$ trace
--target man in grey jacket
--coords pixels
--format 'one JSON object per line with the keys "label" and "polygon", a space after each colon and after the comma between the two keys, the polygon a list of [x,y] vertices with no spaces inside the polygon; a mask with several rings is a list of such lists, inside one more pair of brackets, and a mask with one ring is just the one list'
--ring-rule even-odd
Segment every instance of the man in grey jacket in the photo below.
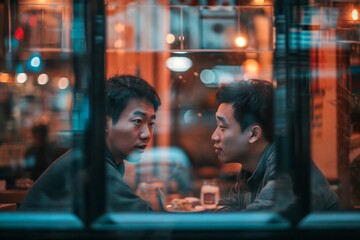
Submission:
{"label": "man in grey jacket", "polygon": [[[217,93],[217,98],[219,105],[216,115],[217,127],[212,136],[214,143],[215,151],[218,156],[219,160],[225,163],[240,163],[242,168],[237,177],[236,182],[231,188],[228,198],[222,199],[219,203],[220,209],[217,211],[236,211],[273,210],[278,209],[275,198],[280,188],[283,203],[281,207],[284,210],[295,202],[295,197],[292,190],[292,185],[290,177],[276,178],[276,150],[273,141],[272,131],[273,125],[273,87],[271,83],[262,80],[252,79],[247,81],[237,81],[227,85],[222,86]],[[315,165],[311,162],[311,182],[312,194],[311,199],[313,210],[318,210],[335,209],[339,207],[338,197],[331,189],[325,177]]]}
{"label": "man in grey jacket", "polygon": [[[148,203],[135,194],[122,178],[125,170],[124,164],[124,160],[139,160],[141,156],[148,144],[153,134],[153,129],[155,124],[156,112],[161,103],[159,97],[154,88],[149,85],[146,81],[138,77],[127,75],[117,75],[112,77],[107,81],[106,90],[106,117],[105,134],[106,150],[104,158],[105,159],[107,187],[107,204],[108,210],[115,211],[150,211],[151,208]],[[20,210],[36,211],[40,210],[53,211],[71,211],[74,204],[74,190],[73,186],[76,182],[84,180],[84,173],[76,169],[78,159],[74,151],[70,150],[54,162],[40,177],[32,186],[27,196],[20,206]]]}

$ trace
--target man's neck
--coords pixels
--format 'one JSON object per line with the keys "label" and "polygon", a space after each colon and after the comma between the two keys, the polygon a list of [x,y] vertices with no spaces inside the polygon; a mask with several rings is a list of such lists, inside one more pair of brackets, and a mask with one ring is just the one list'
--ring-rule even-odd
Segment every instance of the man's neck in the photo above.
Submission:
{"label": "man's neck", "polygon": [[247,160],[243,162],[242,167],[247,171],[251,173],[254,173],[264,152],[266,148],[269,144],[269,142],[265,141],[261,141],[263,142],[258,143],[258,145],[252,149]]}
{"label": "man's neck", "polygon": [[117,166],[123,163],[123,159],[121,158],[117,158],[119,159],[115,159],[115,163]]}
{"label": "man's neck", "polygon": [[116,154],[117,152],[112,150],[109,146],[108,144],[107,146],[108,150],[110,153],[114,161],[117,166],[123,163],[125,156],[124,158],[123,154]]}

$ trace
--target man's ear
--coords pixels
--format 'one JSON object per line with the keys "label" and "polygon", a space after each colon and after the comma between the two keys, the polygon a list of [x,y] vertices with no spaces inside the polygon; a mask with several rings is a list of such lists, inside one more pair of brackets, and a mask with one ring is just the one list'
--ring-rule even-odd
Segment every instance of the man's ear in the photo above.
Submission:
{"label": "man's ear", "polygon": [[262,136],[263,135],[262,130],[262,128],[258,125],[253,125],[249,128],[249,132],[250,136],[249,139],[249,143],[254,143],[259,140]]}

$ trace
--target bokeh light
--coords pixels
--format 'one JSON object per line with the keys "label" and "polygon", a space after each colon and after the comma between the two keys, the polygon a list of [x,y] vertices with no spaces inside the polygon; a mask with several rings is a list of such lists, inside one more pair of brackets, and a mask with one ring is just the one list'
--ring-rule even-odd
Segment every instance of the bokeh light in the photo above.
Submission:
{"label": "bokeh light", "polygon": [[351,15],[352,13],[352,19],[355,21],[357,21],[359,18],[358,10],[355,8],[353,9]]}
{"label": "bokeh light", "polygon": [[15,39],[20,40],[22,40],[24,37],[24,32],[23,28],[19,27],[15,30],[14,37],[15,35]]}
{"label": "bokeh light", "polygon": [[256,60],[252,59],[248,59],[244,61],[242,65],[243,67],[244,74],[245,74],[250,77],[258,76],[259,70],[259,64]]}
{"label": "bokeh light", "polygon": [[27,81],[28,77],[26,73],[18,73],[16,76],[16,81],[19,83],[25,83]]}
{"label": "bokeh light", "polygon": [[192,64],[192,60],[186,57],[171,57],[166,60],[166,65],[171,71],[176,72],[184,72],[191,68]]}
{"label": "bokeh light", "polygon": [[69,79],[65,77],[63,77],[59,79],[58,84],[58,88],[60,89],[64,89],[68,88],[69,84]]}
{"label": "bokeh light", "polygon": [[236,46],[241,47],[245,47],[247,44],[248,43],[246,37],[239,35],[241,36],[237,36],[235,39],[235,42]]}
{"label": "bokeh light", "polygon": [[37,79],[38,84],[41,85],[46,85],[44,84],[48,83],[49,79],[48,75],[44,73],[42,74],[40,74]]}
{"label": "bokeh light", "polygon": [[200,78],[201,82],[202,82],[207,85],[209,84],[213,84],[215,82],[215,78],[216,76],[214,72],[215,71],[213,71],[209,69],[206,69],[202,70],[200,74]]}
{"label": "bokeh light", "polygon": [[173,34],[169,33],[169,35],[168,33],[166,37],[166,41],[168,44],[172,44],[175,40],[175,36]]}

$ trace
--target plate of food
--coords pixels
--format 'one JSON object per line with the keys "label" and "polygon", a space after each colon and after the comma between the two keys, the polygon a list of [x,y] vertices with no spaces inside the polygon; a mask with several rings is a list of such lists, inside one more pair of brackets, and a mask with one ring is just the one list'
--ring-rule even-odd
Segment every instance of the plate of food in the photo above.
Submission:
{"label": "plate of food", "polygon": [[166,206],[166,210],[169,212],[189,213],[192,212],[202,212],[206,210],[201,204],[200,206],[200,199],[193,197],[186,197],[188,198],[180,199],[173,199],[171,202],[171,204]]}

